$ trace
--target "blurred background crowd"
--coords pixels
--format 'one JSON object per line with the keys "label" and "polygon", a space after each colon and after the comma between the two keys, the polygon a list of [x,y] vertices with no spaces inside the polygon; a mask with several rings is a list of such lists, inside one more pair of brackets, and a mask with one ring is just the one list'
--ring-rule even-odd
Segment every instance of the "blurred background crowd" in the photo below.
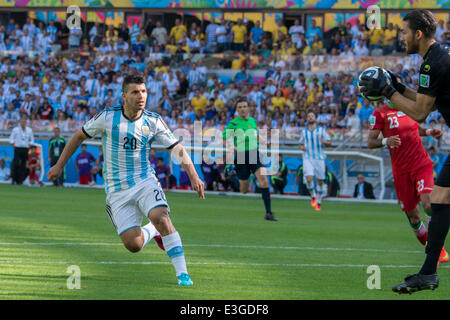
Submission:
{"label": "blurred background crowd", "polygon": [[[379,61],[401,76],[406,84],[415,89],[418,85],[418,65],[413,58],[405,58],[398,25],[389,24],[384,28],[370,30],[358,20],[352,25],[341,23],[324,33],[314,20],[306,28],[298,18],[287,24],[280,18],[271,32],[265,31],[258,21],[244,19],[183,23],[178,17],[171,26],[151,19],[130,25],[122,22],[119,26],[97,23],[77,28],[68,28],[64,21],[44,23],[29,17],[23,25],[11,19],[0,26],[0,130],[9,130],[16,125],[21,116],[25,115],[33,129],[47,131],[57,122],[63,132],[72,131],[104,109],[121,103],[121,80],[128,73],[142,73],[146,76],[148,92],[147,108],[162,115],[171,129],[186,128],[192,132],[194,121],[201,121],[204,130],[222,130],[235,114],[234,101],[240,96],[247,96],[250,102],[250,114],[257,120],[259,128],[278,128],[286,142],[298,140],[301,128],[305,126],[306,110],[313,110],[318,116],[319,123],[326,126],[333,140],[363,139],[367,131],[369,117],[378,104],[363,99],[356,88],[356,77],[364,65]],[[450,43],[450,22],[440,20],[436,38],[443,42]],[[427,120],[427,126],[444,126],[443,119],[435,112]],[[347,71],[345,65],[356,64]]]}

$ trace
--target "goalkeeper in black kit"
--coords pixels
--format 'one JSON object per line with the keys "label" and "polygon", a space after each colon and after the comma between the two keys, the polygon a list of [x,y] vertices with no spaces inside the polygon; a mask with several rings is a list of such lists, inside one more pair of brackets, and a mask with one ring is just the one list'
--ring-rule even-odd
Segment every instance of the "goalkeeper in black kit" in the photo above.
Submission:
{"label": "goalkeeper in black kit", "polygon": [[[390,73],[392,80],[391,84],[382,72],[378,78],[361,77],[359,84],[361,92],[366,95],[384,95],[390,102],[417,122],[423,122],[431,112],[437,109],[445,119],[447,125],[450,126],[450,48],[443,44],[438,43],[435,39],[437,24],[435,18],[429,10],[414,10],[407,14],[403,20],[401,39],[405,46],[408,54],[420,54],[424,60],[420,68],[419,85],[417,92],[403,85],[394,74]],[[448,157],[439,175],[431,195],[431,202],[432,216],[429,226],[425,261],[420,271],[416,274],[407,276],[404,282],[393,286],[393,291],[399,293],[411,293],[422,290],[429,289],[433,290],[439,286],[439,280],[437,274],[437,268],[439,256],[449,229],[450,221],[450,157]]]}

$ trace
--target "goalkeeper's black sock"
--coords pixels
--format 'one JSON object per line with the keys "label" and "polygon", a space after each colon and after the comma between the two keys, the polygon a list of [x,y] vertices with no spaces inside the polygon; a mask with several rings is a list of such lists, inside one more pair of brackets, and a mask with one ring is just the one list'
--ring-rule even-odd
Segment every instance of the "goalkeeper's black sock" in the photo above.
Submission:
{"label": "goalkeeper's black sock", "polygon": [[428,230],[428,236],[426,249],[425,251],[427,255],[424,263],[419,273],[426,275],[432,274],[436,272],[438,260],[448,232],[450,224],[450,204],[431,204],[432,212],[432,218],[429,225]]}
{"label": "goalkeeper's black sock", "polygon": [[271,202],[269,188],[261,188],[262,196],[262,198],[264,202],[266,213],[272,213],[271,208]]}

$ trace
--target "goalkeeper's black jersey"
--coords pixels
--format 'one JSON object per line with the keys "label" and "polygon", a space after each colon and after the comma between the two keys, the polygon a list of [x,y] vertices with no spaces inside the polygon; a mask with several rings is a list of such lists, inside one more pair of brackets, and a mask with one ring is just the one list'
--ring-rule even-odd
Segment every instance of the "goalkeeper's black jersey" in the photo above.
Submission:
{"label": "goalkeeper's black jersey", "polygon": [[435,104],[445,120],[448,126],[450,126],[450,48],[446,45],[438,43],[433,43],[424,57],[424,61],[421,66],[420,71],[418,93],[436,97],[436,101]]}

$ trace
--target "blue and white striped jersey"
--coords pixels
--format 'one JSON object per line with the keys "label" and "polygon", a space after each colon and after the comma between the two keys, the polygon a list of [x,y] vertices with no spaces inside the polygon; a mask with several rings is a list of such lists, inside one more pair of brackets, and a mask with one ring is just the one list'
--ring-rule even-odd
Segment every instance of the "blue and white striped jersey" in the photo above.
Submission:
{"label": "blue and white striped jersey", "polygon": [[90,120],[82,127],[83,132],[89,137],[93,137],[98,134],[102,134],[103,153],[104,157],[103,172],[103,177],[105,180],[105,190],[107,194],[121,190],[131,188],[139,182],[156,173],[148,162],[151,145],[154,142],[161,144],[170,149],[179,142],[158,114],[145,110],[140,118],[134,121],[128,120],[124,114],[121,106],[106,109]]}
{"label": "blue and white striped jersey", "polygon": [[309,131],[307,126],[301,133],[300,144],[305,145],[306,150],[303,154],[303,159],[321,160],[325,160],[326,156],[324,152],[324,148],[323,143],[319,142],[319,137],[323,141],[329,141],[330,137],[323,126],[317,126],[313,131]]}

